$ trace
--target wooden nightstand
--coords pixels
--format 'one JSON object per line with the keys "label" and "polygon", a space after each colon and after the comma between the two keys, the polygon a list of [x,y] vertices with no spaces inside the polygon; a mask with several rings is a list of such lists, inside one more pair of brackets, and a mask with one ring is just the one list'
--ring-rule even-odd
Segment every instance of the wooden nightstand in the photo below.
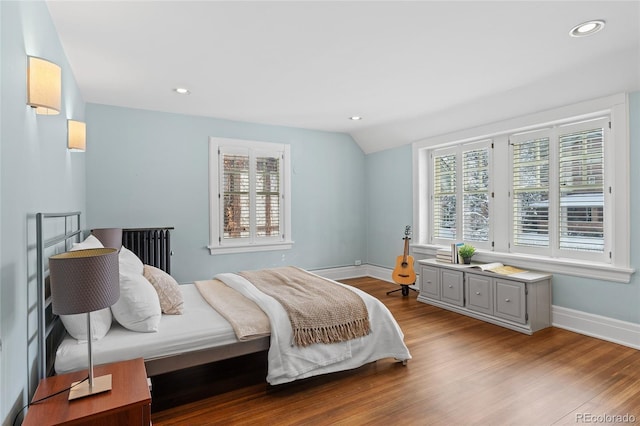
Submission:
{"label": "wooden nightstand", "polygon": [[[100,376],[106,374],[112,374],[112,389],[106,392],[74,400],[68,402],[68,391],[33,405],[29,409],[23,425],[79,425],[83,424],[100,425],[150,425],[150,415],[151,397],[148,385],[145,366],[142,357],[138,359],[102,365],[94,367],[94,376]],[[72,382],[81,380],[88,376],[87,370],[42,379],[32,400],[36,400],[69,387]]]}

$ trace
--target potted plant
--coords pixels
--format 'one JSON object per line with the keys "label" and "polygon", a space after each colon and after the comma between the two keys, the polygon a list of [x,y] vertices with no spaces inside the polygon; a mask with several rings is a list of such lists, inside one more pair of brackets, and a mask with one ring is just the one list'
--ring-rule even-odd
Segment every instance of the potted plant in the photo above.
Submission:
{"label": "potted plant", "polygon": [[459,249],[458,252],[459,256],[463,259],[463,263],[466,264],[470,264],[472,256],[473,256],[475,252],[475,248],[471,245],[467,244],[463,244]]}

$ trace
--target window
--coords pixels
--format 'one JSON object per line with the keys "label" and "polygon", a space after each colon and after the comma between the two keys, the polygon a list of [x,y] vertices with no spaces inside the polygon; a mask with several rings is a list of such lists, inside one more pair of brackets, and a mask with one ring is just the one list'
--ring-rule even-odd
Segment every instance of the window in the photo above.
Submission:
{"label": "window", "polygon": [[517,247],[549,247],[549,139],[548,135],[536,132],[513,136],[509,139],[512,146],[512,166],[513,234],[513,244]]}
{"label": "window", "polygon": [[506,121],[414,143],[415,196],[414,253],[433,255],[437,249],[458,241],[470,242],[479,249],[477,260],[511,262],[528,268],[628,283],[633,270],[630,265],[629,149],[627,95],[615,95],[610,97]]}
{"label": "window", "polygon": [[289,154],[289,145],[229,139],[210,138],[210,161],[211,239],[209,247],[212,254],[236,252],[287,249],[291,247],[290,226],[290,177]]}
{"label": "window", "polygon": [[433,221],[434,237],[440,239],[455,239],[457,232],[456,210],[457,206],[456,200],[457,194],[456,184],[457,176],[457,158],[455,153],[440,153],[434,155],[433,165],[434,175],[434,185],[433,192],[434,196]]}
{"label": "window", "polygon": [[432,226],[434,238],[439,243],[445,245],[453,241],[463,240],[469,242],[474,242],[474,246],[489,246],[490,236],[490,219],[489,215],[490,203],[490,159],[491,141],[483,141],[454,147],[434,150],[432,154],[433,162],[432,190],[433,196],[433,219]]}
{"label": "window", "polygon": [[[605,250],[605,228],[611,229],[604,218],[604,143],[608,133],[609,116],[576,123],[569,123],[509,137],[512,153],[512,177],[513,229],[512,252],[536,253],[559,257],[586,259],[609,263],[610,259]],[[551,158],[557,158],[550,175]]]}
{"label": "window", "polygon": [[559,248],[563,250],[568,250],[604,253],[605,249],[605,218],[603,214],[604,206],[604,151],[605,135],[608,130],[608,118],[562,129],[558,139],[559,147]]}
{"label": "window", "polygon": [[489,167],[490,157],[490,148],[486,143],[482,146],[468,147],[462,151],[463,163],[463,185],[462,189],[463,195],[463,240],[465,241],[477,243],[489,241],[490,230],[489,213],[489,181],[490,171]]}

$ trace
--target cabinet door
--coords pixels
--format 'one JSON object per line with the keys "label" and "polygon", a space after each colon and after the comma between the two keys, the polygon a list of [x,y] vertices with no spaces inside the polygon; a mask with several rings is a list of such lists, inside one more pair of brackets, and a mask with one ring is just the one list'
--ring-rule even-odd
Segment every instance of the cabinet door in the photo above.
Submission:
{"label": "cabinet door", "polygon": [[462,271],[455,271],[442,268],[440,277],[441,287],[441,300],[453,304],[460,306],[464,306],[464,298],[463,283],[464,275]]}
{"label": "cabinet door", "polygon": [[495,316],[525,324],[527,320],[526,315],[526,298],[525,283],[501,279],[495,279]]}
{"label": "cabinet door", "polygon": [[492,279],[485,276],[467,273],[466,276],[467,283],[466,288],[466,305],[468,309],[492,315],[493,313],[493,292]]}
{"label": "cabinet door", "polygon": [[426,266],[421,266],[420,283],[420,294],[428,298],[440,300],[439,269],[434,267]]}

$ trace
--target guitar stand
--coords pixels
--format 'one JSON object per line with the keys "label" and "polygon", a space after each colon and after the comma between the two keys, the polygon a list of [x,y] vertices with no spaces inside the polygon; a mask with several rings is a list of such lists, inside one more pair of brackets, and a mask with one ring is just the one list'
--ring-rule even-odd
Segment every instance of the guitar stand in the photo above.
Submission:
{"label": "guitar stand", "polygon": [[402,292],[402,296],[408,296],[409,294],[409,290],[418,291],[413,288],[409,287],[409,285],[407,284],[400,284],[401,288],[387,292],[386,294],[389,295],[392,293],[400,291]]}

